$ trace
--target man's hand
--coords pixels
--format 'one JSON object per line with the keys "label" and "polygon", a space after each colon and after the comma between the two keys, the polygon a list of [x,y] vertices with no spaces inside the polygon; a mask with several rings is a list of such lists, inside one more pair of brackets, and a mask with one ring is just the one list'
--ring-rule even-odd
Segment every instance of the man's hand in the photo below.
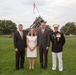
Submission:
{"label": "man's hand", "polygon": [[26,52],[27,48],[25,48],[25,50]]}
{"label": "man's hand", "polygon": [[48,48],[50,47],[46,47],[46,50],[50,49]]}
{"label": "man's hand", "polygon": [[18,52],[18,49],[16,47],[15,51]]}

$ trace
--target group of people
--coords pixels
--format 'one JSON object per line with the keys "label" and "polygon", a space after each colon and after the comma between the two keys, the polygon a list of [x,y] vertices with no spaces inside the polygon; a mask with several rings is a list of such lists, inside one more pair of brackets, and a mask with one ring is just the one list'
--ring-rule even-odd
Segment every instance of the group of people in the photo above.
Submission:
{"label": "group of people", "polygon": [[16,55],[16,70],[23,69],[24,67],[25,54],[25,52],[29,62],[29,69],[34,69],[35,58],[37,57],[37,50],[39,50],[40,62],[40,68],[42,69],[46,69],[48,65],[48,52],[50,45],[50,41],[52,44],[52,70],[56,70],[57,65],[56,62],[57,64],[56,58],[58,58],[58,67],[59,71],[63,71],[63,65],[62,56],[63,46],[65,43],[65,39],[64,34],[58,31],[58,29],[59,25],[54,25],[53,28],[54,26],[54,30],[55,31],[51,32],[47,29],[46,28],[46,23],[44,21],[42,22],[41,23],[40,29],[36,32],[35,29],[31,28],[30,29],[27,35],[22,29],[23,29],[23,25],[21,24],[18,25],[18,30],[14,35],[14,44]]}

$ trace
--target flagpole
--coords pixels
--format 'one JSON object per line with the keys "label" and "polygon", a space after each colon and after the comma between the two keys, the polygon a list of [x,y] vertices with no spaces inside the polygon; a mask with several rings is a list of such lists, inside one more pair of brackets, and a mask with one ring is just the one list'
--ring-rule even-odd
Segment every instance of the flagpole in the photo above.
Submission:
{"label": "flagpole", "polygon": [[40,16],[39,10],[38,9],[36,5],[36,8],[39,15]]}
{"label": "flagpole", "polygon": [[37,11],[37,12],[39,15],[40,16],[39,10],[38,9],[34,1],[33,6],[33,14],[35,14],[35,7]]}
{"label": "flagpole", "polygon": [[35,3],[33,3],[33,14],[35,14]]}

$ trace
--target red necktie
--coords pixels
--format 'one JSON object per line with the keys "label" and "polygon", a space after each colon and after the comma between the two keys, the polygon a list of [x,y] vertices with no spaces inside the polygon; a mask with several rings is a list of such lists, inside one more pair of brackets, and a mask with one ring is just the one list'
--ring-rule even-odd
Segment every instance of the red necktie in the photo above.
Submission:
{"label": "red necktie", "polygon": [[42,36],[44,33],[44,31],[42,31]]}

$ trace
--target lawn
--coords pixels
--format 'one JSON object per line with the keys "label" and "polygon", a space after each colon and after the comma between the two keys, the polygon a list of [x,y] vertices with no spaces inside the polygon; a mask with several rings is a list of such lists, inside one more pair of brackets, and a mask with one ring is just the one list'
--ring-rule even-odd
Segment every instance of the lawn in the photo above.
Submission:
{"label": "lawn", "polygon": [[61,72],[58,71],[58,68],[56,71],[52,71],[51,69],[52,65],[51,50],[51,45],[50,47],[48,57],[48,68],[46,70],[42,69],[40,69],[39,58],[39,54],[38,52],[38,57],[36,59],[35,65],[35,69],[33,70],[29,70],[28,67],[28,59],[25,55],[25,69],[23,70],[15,71],[15,52],[13,44],[13,39],[11,38],[0,37],[0,75],[76,75],[76,36],[72,36],[68,37],[67,35],[66,39],[66,43],[64,47],[63,54],[63,58],[64,70]]}

